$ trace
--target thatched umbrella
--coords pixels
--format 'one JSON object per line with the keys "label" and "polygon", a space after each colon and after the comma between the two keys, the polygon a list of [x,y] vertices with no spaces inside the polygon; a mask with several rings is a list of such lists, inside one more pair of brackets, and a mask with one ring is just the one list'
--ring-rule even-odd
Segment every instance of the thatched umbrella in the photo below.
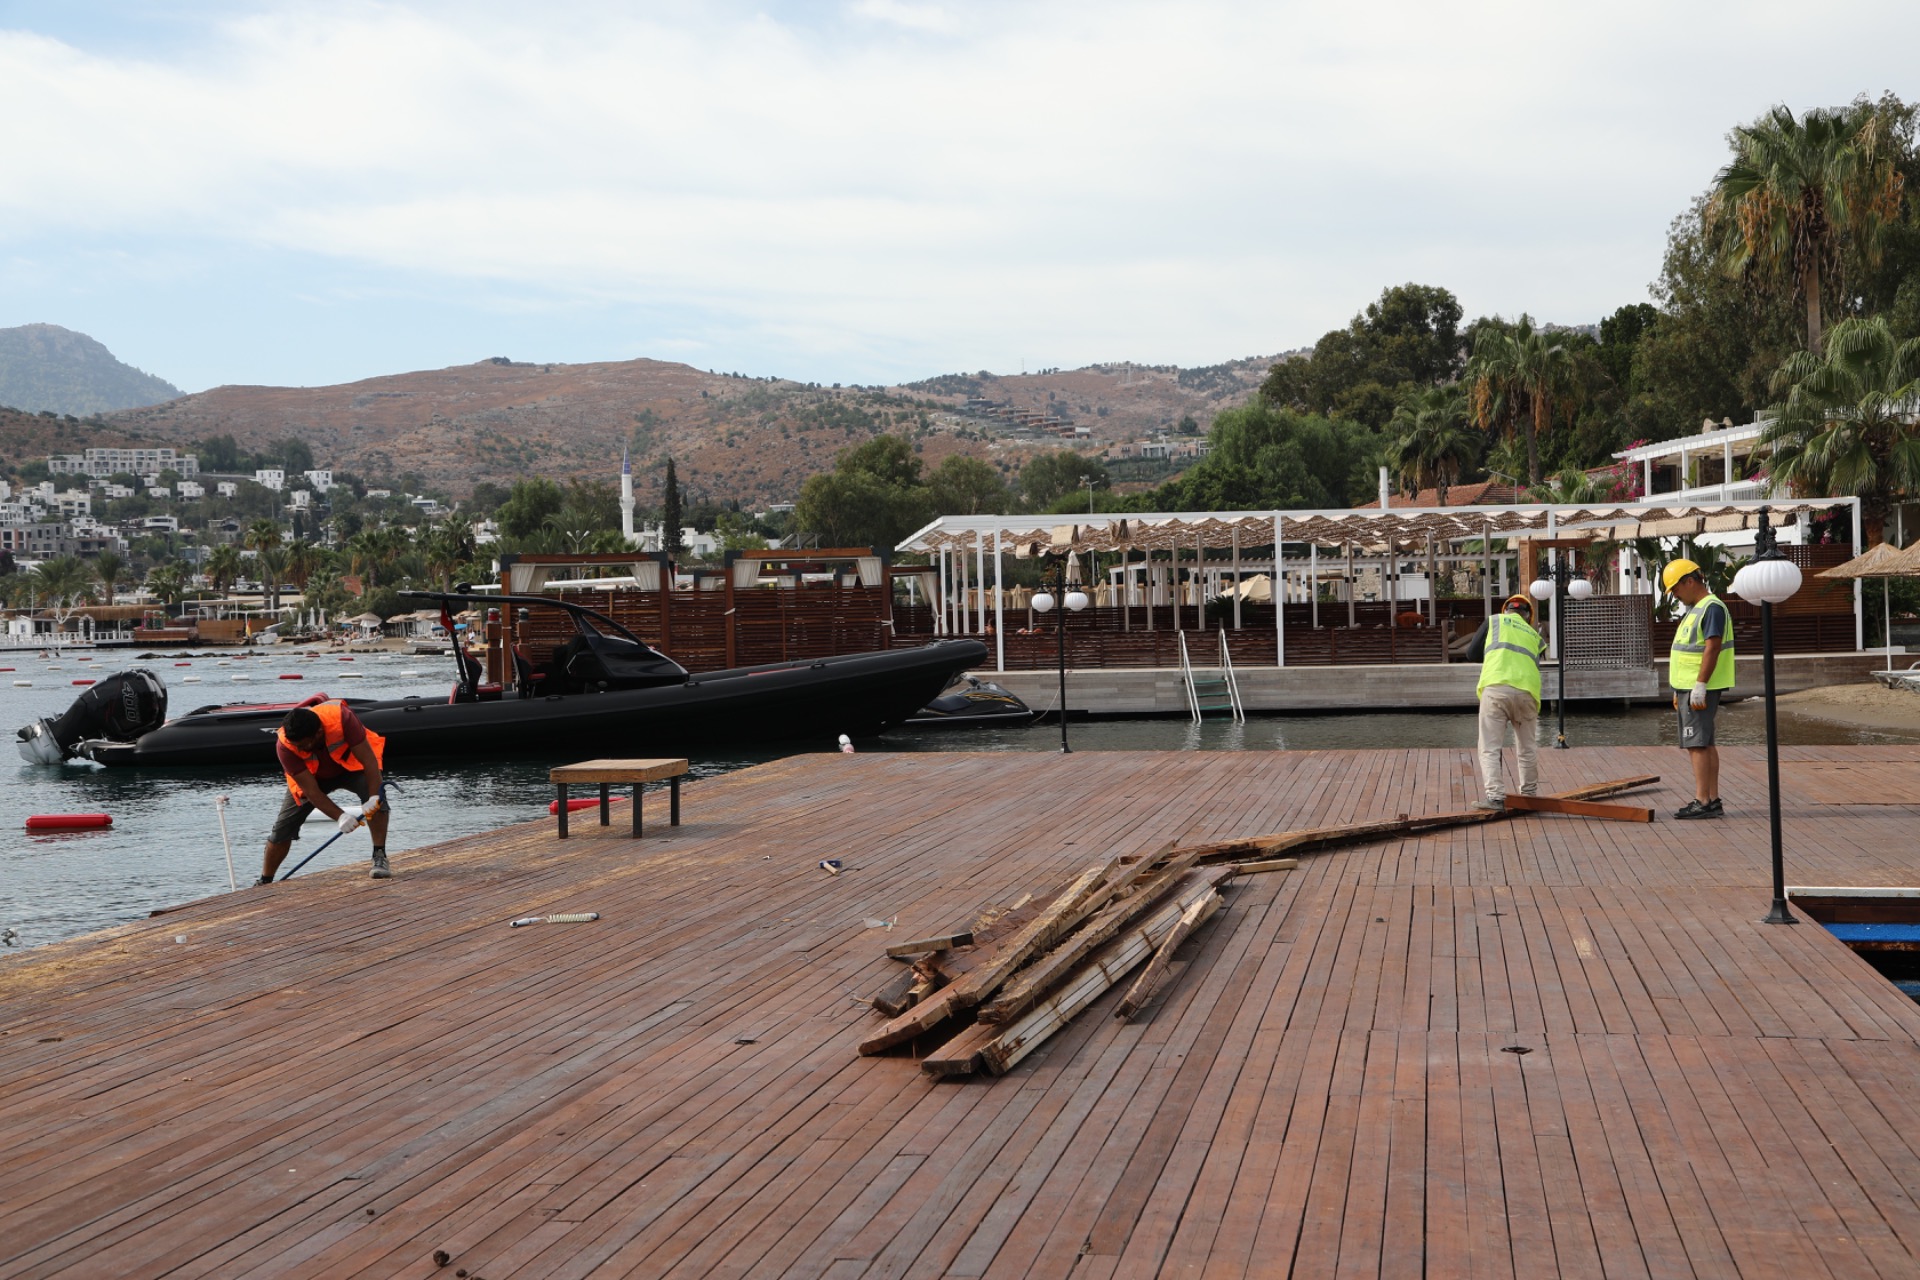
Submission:
{"label": "thatched umbrella", "polygon": [[1883,612],[1888,672],[1892,670],[1890,578],[1920,575],[1920,543],[1904,551],[1885,543],[1880,543],[1850,560],[1820,573],[1821,578],[1855,580],[1878,578],[1883,582]]}

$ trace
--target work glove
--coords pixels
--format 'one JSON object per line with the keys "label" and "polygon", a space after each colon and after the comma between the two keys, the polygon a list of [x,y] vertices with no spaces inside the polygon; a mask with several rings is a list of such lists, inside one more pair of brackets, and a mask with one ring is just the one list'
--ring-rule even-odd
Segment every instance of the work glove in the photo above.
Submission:
{"label": "work glove", "polygon": [[358,827],[364,821],[364,810],[360,805],[350,803],[343,806],[336,823],[342,834],[350,833]]}
{"label": "work glove", "polygon": [[1706,683],[1697,681],[1690,692],[1689,703],[1690,707],[1695,710],[1705,710],[1708,700],[1707,696],[1708,690]]}

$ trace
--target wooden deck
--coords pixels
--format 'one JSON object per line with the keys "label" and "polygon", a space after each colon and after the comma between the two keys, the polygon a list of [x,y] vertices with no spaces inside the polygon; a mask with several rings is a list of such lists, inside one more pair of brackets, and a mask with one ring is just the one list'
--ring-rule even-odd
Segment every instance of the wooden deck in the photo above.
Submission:
{"label": "wooden deck", "polygon": [[[1816,925],[1759,925],[1768,904],[1763,761],[1729,749],[1722,789],[1735,816],[1717,824],[1665,821],[1681,790],[1650,794],[1663,819],[1649,827],[1543,815],[1306,857],[1296,871],[1245,877],[1182,954],[1179,973],[1130,1025],[1107,1017],[1113,993],[1006,1078],[935,1083],[905,1057],[858,1058],[853,1046],[877,1019],[859,1000],[897,971],[888,942],[959,928],[982,903],[1050,885],[1109,853],[1382,815],[1457,808],[1475,793],[1470,752],[868,755],[803,757],[688,787],[684,826],[631,841],[619,823],[560,844],[548,820],[399,857],[390,883],[340,871],[210,900],[140,923],[0,961],[0,1276],[1075,1276],[1910,1276],[1920,1273],[1920,1009]],[[1920,748],[1804,748],[1785,751],[1790,882],[1917,885]],[[1673,749],[1543,751],[1546,790],[1685,766]],[[593,924],[507,927],[513,917],[597,910]]]}

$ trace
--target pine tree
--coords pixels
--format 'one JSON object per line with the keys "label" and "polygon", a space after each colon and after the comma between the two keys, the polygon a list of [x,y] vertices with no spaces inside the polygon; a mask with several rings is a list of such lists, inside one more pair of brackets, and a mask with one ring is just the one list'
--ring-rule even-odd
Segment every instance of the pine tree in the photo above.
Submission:
{"label": "pine tree", "polygon": [[670,457],[666,462],[662,511],[662,549],[671,554],[677,554],[683,550],[681,538],[682,502],[674,462]]}

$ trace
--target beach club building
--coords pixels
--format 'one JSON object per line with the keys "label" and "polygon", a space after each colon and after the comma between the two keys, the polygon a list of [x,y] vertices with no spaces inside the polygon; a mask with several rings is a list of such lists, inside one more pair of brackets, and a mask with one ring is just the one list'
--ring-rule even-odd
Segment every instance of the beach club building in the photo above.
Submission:
{"label": "beach club building", "polygon": [[[1763,508],[1779,532],[1782,549],[1806,574],[1802,590],[1775,611],[1776,652],[1807,680],[1855,677],[1881,654],[1866,651],[1860,586],[1816,576],[1852,557],[1861,537],[1858,499],[1682,501],[1663,495],[1651,501],[1601,505],[1523,504],[1086,516],[946,516],[916,531],[894,549],[928,557],[927,566],[892,569],[915,578],[912,605],[895,610],[896,643],[914,637],[973,636],[989,645],[991,668],[1024,689],[1019,672],[1053,673],[1062,651],[1082,690],[1077,710],[1176,713],[1189,703],[1196,672],[1229,677],[1251,711],[1473,705],[1476,666],[1460,659],[1474,631],[1499,602],[1553,570],[1587,583],[1583,599],[1553,592],[1565,606],[1564,629],[1552,625],[1552,600],[1542,610],[1552,664],[1565,660],[1570,699],[1664,700],[1665,660],[1678,618],[1658,584],[1660,566],[1678,554],[1703,560],[1723,593],[1743,552],[1722,544],[1750,544]],[[1731,596],[1742,682],[1758,679],[1760,610]],[[1086,600],[1080,611],[1035,609],[1036,583],[1060,583]],[[1034,680],[1031,691],[1045,702],[1054,696]]]}

